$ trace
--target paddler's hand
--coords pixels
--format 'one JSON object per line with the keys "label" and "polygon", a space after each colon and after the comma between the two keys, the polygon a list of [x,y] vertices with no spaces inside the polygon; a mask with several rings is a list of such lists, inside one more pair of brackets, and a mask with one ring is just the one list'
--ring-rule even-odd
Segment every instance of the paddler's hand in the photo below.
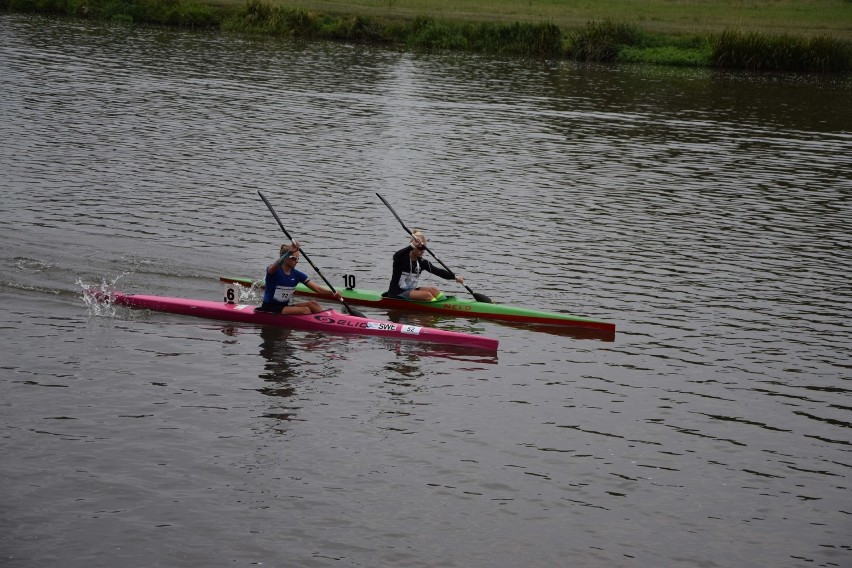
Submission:
{"label": "paddler's hand", "polygon": [[335,291],[334,296],[335,300],[340,301],[344,300],[343,299],[341,294],[339,291]]}
{"label": "paddler's hand", "polygon": [[464,278],[460,275],[456,275],[455,277],[455,281],[463,285],[464,283]]}
{"label": "paddler's hand", "polygon": [[299,241],[295,240],[293,240],[290,244],[290,250],[291,254],[292,254],[300,250],[300,245]]}

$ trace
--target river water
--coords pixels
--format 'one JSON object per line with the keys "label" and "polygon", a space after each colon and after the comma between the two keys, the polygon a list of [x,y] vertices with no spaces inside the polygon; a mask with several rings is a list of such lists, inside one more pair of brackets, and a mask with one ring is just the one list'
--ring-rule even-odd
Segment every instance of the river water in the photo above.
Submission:
{"label": "river water", "polygon": [[[852,83],[846,78],[735,74],[702,70],[586,66],[452,54],[417,54],[350,45],[242,39],[210,34],[0,14],[0,236],[2,372],[0,383],[0,565],[5,567],[390,566],[430,567],[611,566],[779,567],[852,565],[852,406],[850,317],[852,253]],[[91,284],[131,292],[219,299],[221,275],[260,276],[285,238],[256,193],[262,190],[323,273],[337,287],[351,274],[359,287],[385,289],[392,255],[408,237],[374,193],[383,194],[409,226],[424,228],[438,257],[466,277],[468,286],[504,303],[589,316],[618,324],[615,338],[588,337],[465,319],[427,317],[365,309],[369,316],[489,335],[501,340],[497,356],[415,343],[286,331],[86,304],[81,290]],[[462,296],[464,288],[432,278],[425,281]]]}

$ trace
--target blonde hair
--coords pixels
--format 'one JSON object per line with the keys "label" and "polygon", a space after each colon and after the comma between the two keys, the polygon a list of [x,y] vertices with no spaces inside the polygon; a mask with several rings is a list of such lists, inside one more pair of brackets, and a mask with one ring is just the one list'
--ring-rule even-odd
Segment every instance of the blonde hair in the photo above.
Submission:
{"label": "blonde hair", "polygon": [[428,240],[423,232],[419,229],[415,229],[412,231],[410,243],[413,245],[415,240],[415,238],[419,238],[424,246],[428,241]]}
{"label": "blonde hair", "polygon": [[279,250],[279,256],[283,256],[286,252],[290,250],[290,245],[289,243],[285,243],[283,244],[282,244]]}

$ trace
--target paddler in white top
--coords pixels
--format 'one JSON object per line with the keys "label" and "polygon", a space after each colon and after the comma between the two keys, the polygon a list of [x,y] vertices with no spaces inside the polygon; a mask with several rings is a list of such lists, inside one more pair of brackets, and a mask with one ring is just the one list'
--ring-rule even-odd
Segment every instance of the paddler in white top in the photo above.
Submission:
{"label": "paddler in white top", "polygon": [[295,268],[300,258],[300,243],[295,240],[288,244],[282,244],[279,252],[281,256],[273,263],[268,266],[266,271],[264,296],[262,305],[255,311],[289,314],[304,314],[317,313],[325,310],[320,304],[313,300],[297,303],[291,303],[297,283],[303,284],[318,294],[333,296],[336,300],[341,301],[342,297],[339,292],[332,293],[330,289],[322,287],[311,281],[307,275]]}
{"label": "paddler in white top", "polygon": [[415,229],[411,234],[410,245],[393,254],[393,269],[389,289],[382,296],[407,299],[417,301],[435,301],[445,297],[438,288],[429,286],[417,286],[421,272],[426,271],[447,280],[453,279],[460,284],[464,284],[464,278],[449,271],[434,265],[427,259],[422,257],[427,247],[427,240],[422,231]]}

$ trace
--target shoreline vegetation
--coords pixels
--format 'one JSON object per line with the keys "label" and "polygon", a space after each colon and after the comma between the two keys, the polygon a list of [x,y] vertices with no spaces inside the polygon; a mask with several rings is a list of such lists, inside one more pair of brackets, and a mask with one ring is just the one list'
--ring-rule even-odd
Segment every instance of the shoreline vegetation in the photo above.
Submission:
{"label": "shoreline vegetation", "polygon": [[614,0],[596,3],[573,0],[355,0],[330,1],[240,0],[0,0],[0,10],[61,15],[101,21],[154,24],[187,28],[218,29],[224,33],[383,45],[419,51],[449,50],[489,54],[606,63],[638,63],[675,66],[794,72],[847,73],[852,70],[852,0],[712,0],[689,2]]}

